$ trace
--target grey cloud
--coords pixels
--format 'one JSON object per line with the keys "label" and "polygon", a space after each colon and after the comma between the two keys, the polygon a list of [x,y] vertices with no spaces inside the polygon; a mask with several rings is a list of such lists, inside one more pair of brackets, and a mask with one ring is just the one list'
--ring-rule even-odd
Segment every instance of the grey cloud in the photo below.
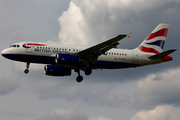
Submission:
{"label": "grey cloud", "polygon": [[[9,67],[8,65],[4,67],[4,66],[2,67],[3,69],[0,70],[1,71],[0,76],[0,94],[2,95],[7,94],[15,90],[19,87],[19,80],[20,76],[17,69],[17,67],[13,62],[12,66]],[[10,69],[6,70],[6,68],[7,67]]]}
{"label": "grey cloud", "polygon": [[[121,107],[130,106],[131,102],[130,99],[130,95],[123,93],[125,94],[117,92],[122,90],[119,87],[119,83],[117,86],[117,83],[90,83],[91,79],[87,79],[87,81],[84,81],[81,85],[77,83],[74,81],[66,80],[66,78],[60,78],[56,79],[52,78],[54,80],[46,79],[48,78],[45,79],[36,81],[35,85],[34,86],[34,91],[39,94],[39,99],[45,100],[48,99],[56,98],[57,99],[61,99],[70,102],[75,102],[82,101],[82,105],[83,104],[91,106],[108,107],[114,108]],[[110,87],[115,86],[112,88]]]}
{"label": "grey cloud", "polygon": [[14,71],[7,71],[9,72],[5,72],[2,76],[2,74],[0,74],[0,93],[1,95],[6,94],[13,91],[14,90],[18,87],[18,74],[13,72]]}
{"label": "grey cloud", "polygon": [[[91,106],[91,110],[87,108],[86,114],[87,113],[93,114],[94,109],[98,109],[96,114],[102,113],[101,114],[107,113],[107,117],[114,118],[119,116],[121,117],[122,113],[111,113],[110,107],[118,111],[126,111],[122,108],[126,109],[127,113],[122,116],[129,118],[133,110],[127,110],[126,108],[130,106],[132,109],[132,102],[136,101],[137,105],[134,108],[148,109],[160,104],[170,104],[175,106],[179,106],[178,99],[179,87],[168,82],[171,87],[164,83],[163,86],[159,85],[155,86],[151,85],[147,91],[144,87],[142,91],[137,91],[134,98],[131,98],[136,85],[127,85],[128,82],[136,81],[141,78],[145,78],[149,74],[154,73],[179,66],[179,51],[173,53],[174,61],[157,65],[143,67],[118,70],[94,70],[92,76],[85,76],[83,72],[84,80],[81,84],[76,83],[75,79],[78,75],[75,73],[69,77],[49,77],[44,75],[43,69],[35,70],[30,67],[30,73],[25,76],[23,72],[25,65],[19,68],[18,75],[21,75],[21,79],[25,79],[24,83],[19,83],[10,76],[17,76],[13,72],[18,70],[16,69],[10,72],[8,77],[4,75],[6,70],[1,72],[2,80],[7,84],[1,88],[2,94],[7,94],[18,88],[18,85],[28,86],[32,91],[35,94],[40,98],[38,99],[43,106],[47,106],[47,110],[52,110],[52,102],[47,102],[50,100],[55,99],[59,102],[53,104],[63,104],[62,100],[66,101],[77,108],[80,107],[76,103],[81,103],[85,106]],[[180,26],[179,23],[180,19],[179,14],[180,9],[179,6],[179,2],[165,0],[155,1],[148,1],[152,4],[147,3],[143,6],[148,8],[142,8],[141,2],[137,1],[137,5],[133,2],[130,6],[126,6],[115,1],[117,5],[114,7],[110,7],[106,0],[99,1],[99,4],[92,3],[96,8],[93,12],[87,9],[91,6],[84,7],[81,0],[79,2],[74,1],[75,5],[81,8],[87,28],[84,33],[87,35],[88,39],[82,39],[92,45],[111,38],[121,33],[125,33],[132,32],[130,39],[125,39],[120,42],[119,48],[125,48],[132,49],[138,46],[147,35],[161,22],[170,24],[170,28],[168,34],[164,50],[172,48],[179,48],[179,30]],[[46,41],[57,36],[59,29],[57,18],[62,14],[61,11],[63,7],[58,4],[54,6],[52,2],[38,2],[34,1],[22,2],[11,2],[12,5],[8,5],[7,0],[5,5],[1,7],[1,14],[7,14],[2,19],[0,32],[1,40],[3,40],[3,46],[1,45],[2,49],[15,42],[22,41],[33,40],[41,42],[42,41]],[[11,62],[1,58],[1,68],[8,69]],[[64,119],[63,116],[55,116],[58,114],[49,114],[41,119],[57,119],[61,118]],[[87,119],[86,115],[81,115],[74,113],[77,115],[76,119]],[[54,41],[60,43],[63,41],[55,38],[49,42]],[[43,109],[41,114],[46,114]],[[161,80],[161,76],[155,79]],[[179,79],[173,77],[170,79]],[[62,26],[60,26],[60,30],[62,30]],[[74,29],[71,25],[70,29]],[[129,94],[125,92],[129,90]],[[144,96],[147,101],[142,98]],[[43,104],[45,100],[47,104]],[[106,112],[110,110],[110,114]],[[166,87],[169,89],[166,91]],[[33,97],[27,95],[27,97]],[[38,107],[36,105],[34,109]],[[22,96],[22,101],[24,100]]]}
{"label": "grey cloud", "polygon": [[[22,41],[30,41],[28,40],[37,41],[47,41],[47,40],[57,36],[57,32],[59,29],[58,23],[57,19],[52,20],[51,18],[53,17],[57,18],[61,15],[58,11],[66,10],[67,5],[69,0],[65,1],[61,0],[52,2],[53,1],[34,1],[36,0],[28,1],[24,2],[23,0],[8,2],[10,1],[5,1],[1,0],[0,14],[4,16],[2,17],[1,18],[1,27],[0,32],[6,31],[10,29],[15,28],[17,34],[21,35],[19,36],[27,35],[28,37]],[[11,31],[9,31],[9,34],[11,34]],[[7,40],[10,41],[10,40],[11,39]],[[55,10],[56,12],[53,11]],[[6,23],[8,24],[3,24]]]}

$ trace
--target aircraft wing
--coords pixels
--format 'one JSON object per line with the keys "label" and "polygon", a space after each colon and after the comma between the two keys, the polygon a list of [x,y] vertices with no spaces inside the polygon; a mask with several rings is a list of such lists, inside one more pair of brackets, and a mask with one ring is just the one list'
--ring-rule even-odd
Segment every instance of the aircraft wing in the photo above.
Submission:
{"label": "aircraft wing", "polygon": [[115,47],[119,44],[118,41],[119,41],[127,36],[127,34],[121,34],[123,35],[118,35],[118,36],[106,41],[91,47],[81,51],[77,53],[81,57],[85,59],[97,59],[98,57],[99,56],[103,54],[109,50],[113,48],[117,48]]}

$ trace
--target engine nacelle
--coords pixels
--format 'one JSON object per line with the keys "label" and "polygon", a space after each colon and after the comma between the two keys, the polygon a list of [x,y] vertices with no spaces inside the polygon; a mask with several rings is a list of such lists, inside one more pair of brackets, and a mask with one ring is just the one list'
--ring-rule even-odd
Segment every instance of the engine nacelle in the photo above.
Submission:
{"label": "engine nacelle", "polygon": [[59,54],[56,54],[55,62],[58,64],[63,64],[72,65],[76,65],[80,63],[80,59],[79,56],[77,56],[69,54],[57,53]]}
{"label": "engine nacelle", "polygon": [[64,68],[52,65],[47,65],[44,67],[44,71],[46,75],[53,76],[70,76],[71,74],[71,69],[69,68]]}

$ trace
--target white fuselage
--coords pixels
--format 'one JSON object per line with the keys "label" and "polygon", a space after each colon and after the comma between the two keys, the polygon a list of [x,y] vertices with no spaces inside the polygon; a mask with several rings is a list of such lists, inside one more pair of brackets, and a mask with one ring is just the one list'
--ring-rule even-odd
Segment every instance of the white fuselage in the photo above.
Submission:
{"label": "white fuselage", "polygon": [[[57,53],[63,53],[72,54],[77,53],[87,48],[85,47],[68,45],[64,45],[50,44],[35,42],[27,42],[29,43],[23,42],[13,44],[10,48],[8,48],[2,51],[2,55],[7,58],[18,61],[25,62],[35,63],[50,64],[55,65],[55,60],[54,60]],[[154,53],[148,53],[142,52],[137,49],[130,50],[124,49],[111,49],[104,54],[100,55],[95,63],[90,67],[95,68],[105,68],[110,69],[117,68],[121,68],[136,67],[146,65],[159,63],[164,61],[160,59],[152,60],[147,57],[154,55]]]}

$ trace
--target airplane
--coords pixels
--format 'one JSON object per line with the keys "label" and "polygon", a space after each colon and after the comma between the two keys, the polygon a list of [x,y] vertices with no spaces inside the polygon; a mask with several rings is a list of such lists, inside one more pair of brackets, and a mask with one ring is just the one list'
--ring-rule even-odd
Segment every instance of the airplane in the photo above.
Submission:
{"label": "airplane", "polygon": [[52,44],[36,42],[20,42],[12,44],[10,47],[5,49],[1,52],[2,56],[9,59],[26,63],[26,68],[23,72],[27,74],[29,70],[30,63],[36,63],[45,64],[44,71],[45,75],[54,76],[70,76],[73,70],[79,74],[76,79],[77,83],[83,81],[83,77],[80,75],[80,71],[84,71],[85,75],[90,75],[93,69],[117,69],[124,68],[137,67],[154,64],[170,61],[172,60],[172,57],[168,55],[177,50],[175,49],[168,50],[163,53],[163,49],[168,30],[169,26],[170,25],[161,23],[157,26],[143,42],[136,48],[131,50],[125,49],[118,49],[117,46],[120,43],[118,42],[130,34],[121,34],[111,39],[91,47],[76,46],[70,45],[66,45]]}

